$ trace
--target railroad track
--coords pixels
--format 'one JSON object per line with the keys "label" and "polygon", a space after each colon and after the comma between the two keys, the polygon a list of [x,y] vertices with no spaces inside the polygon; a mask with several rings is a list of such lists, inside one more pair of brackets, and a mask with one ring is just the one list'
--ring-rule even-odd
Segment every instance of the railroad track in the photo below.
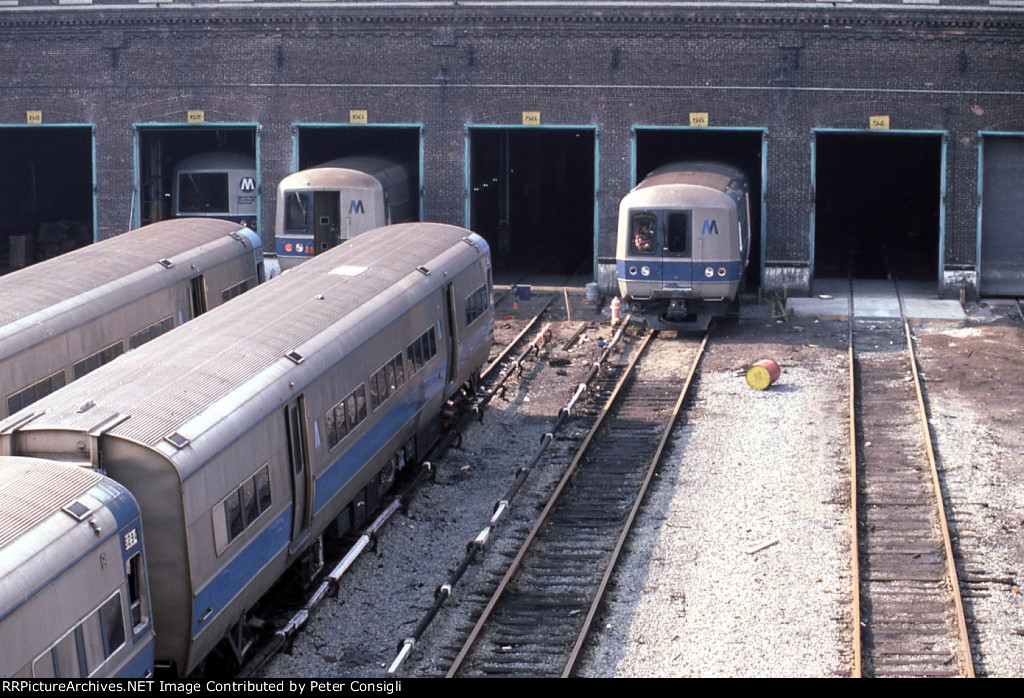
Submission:
{"label": "railroad track", "polygon": [[[643,348],[637,352],[578,451],[446,675],[450,676],[571,676],[632,523],[679,412],[707,340],[654,341],[655,333],[648,333]],[[649,358],[652,351],[678,353],[677,365],[689,365],[688,373],[666,377],[664,370],[645,372],[637,370],[641,358]]]}
{"label": "railroad track", "polygon": [[850,353],[851,396],[850,411],[854,556],[854,633],[855,675],[871,677],[974,677],[974,671],[958,581],[909,325],[904,322],[851,322]]}
{"label": "railroad track", "polygon": [[424,483],[433,477],[434,469],[433,460],[441,459],[448,448],[459,441],[461,430],[483,409],[494,394],[493,383],[505,379],[531,356],[536,357],[542,345],[550,339],[550,328],[544,325],[531,340],[529,333],[537,330],[543,317],[554,300],[554,296],[523,324],[523,329],[509,342],[497,351],[496,358],[481,371],[481,383],[491,383],[480,395],[468,396],[470,407],[462,411],[462,423],[442,438],[423,464],[416,468],[407,468],[397,484],[403,491],[385,499],[390,503],[381,506],[377,517],[343,545],[339,542],[326,548],[323,574],[306,590],[286,587],[275,590],[275,596],[267,595],[266,604],[274,611],[259,622],[263,631],[247,662],[234,673],[236,678],[249,678],[258,674],[275,656],[292,642],[324,601],[335,594],[342,577],[362,554],[376,549],[378,534],[395,514],[405,509]]}

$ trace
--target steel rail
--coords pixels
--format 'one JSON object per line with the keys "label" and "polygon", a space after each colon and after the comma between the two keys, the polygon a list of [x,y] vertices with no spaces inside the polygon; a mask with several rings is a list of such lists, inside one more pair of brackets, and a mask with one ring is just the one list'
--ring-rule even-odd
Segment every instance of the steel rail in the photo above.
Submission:
{"label": "steel rail", "polygon": [[[859,517],[857,477],[858,469],[856,417],[856,369],[853,340],[853,330],[854,318],[851,306],[849,316],[848,353],[849,376],[848,389],[850,461],[851,540],[851,566],[852,582],[851,586],[853,617],[852,637],[854,656],[853,677],[860,679],[863,675],[861,600],[861,577],[859,555],[860,548],[859,533]],[[851,283],[850,305],[852,306],[852,285]]]}
{"label": "steel rail", "polygon": [[471,564],[484,551],[498,524],[510,507],[512,501],[553,440],[555,435],[566,422],[580,397],[589,389],[589,384],[596,376],[602,364],[607,361],[613,349],[624,336],[631,318],[627,316],[611,340],[605,347],[599,359],[595,362],[566,405],[562,407],[551,429],[542,436],[540,443],[526,466],[518,469],[515,480],[501,500],[496,503],[493,514],[486,525],[466,547],[466,553],[458,566],[436,590],[434,602],[417,625],[413,633],[399,642],[396,656],[387,670],[387,675],[392,676],[399,670],[414,648],[452,594],[455,586],[463,577]]}
{"label": "steel rail", "polygon": [[701,358],[704,354],[710,333],[706,332],[691,363],[687,376],[675,403],[655,452],[651,459],[646,475],[637,495],[601,580],[576,641],[562,673],[562,678],[568,678],[575,667],[592,624],[625,544],[632,531],[634,522],[656,471],[661,462],[662,457],[689,391]]}
{"label": "steel rail", "polygon": [[623,372],[589,432],[584,438],[573,460],[568,467],[511,563],[446,674],[446,678],[454,677],[472,648],[506,588],[519,569],[527,552],[543,526],[563,491],[571,479],[585,452],[601,426],[625,384],[632,374],[639,360],[657,333],[649,330],[643,338],[641,343]]}
{"label": "steel rail", "polygon": [[505,347],[491,363],[481,371],[480,378],[484,379],[502,362],[506,359],[511,352],[536,325],[544,314],[552,304],[556,296],[552,295],[546,303],[527,324],[519,334],[509,343]]}
{"label": "steel rail", "polygon": [[[909,321],[903,318],[903,332],[907,346],[907,358],[914,388],[914,394],[925,454],[928,460],[930,485],[935,499],[936,531],[942,540],[941,545],[945,559],[944,568],[956,623],[956,636],[963,675],[972,679],[975,674],[968,630],[946,510],[942,495],[942,490],[920,372]],[[865,641],[862,586],[866,581],[862,579],[860,521],[861,517],[859,476],[862,466],[858,457],[858,442],[864,435],[858,434],[857,421],[858,377],[862,375],[854,342],[855,320],[851,312],[849,319],[848,353],[849,371],[849,424],[850,458],[852,612],[853,677],[859,678],[864,676]]]}
{"label": "steel rail", "polygon": [[909,322],[905,318],[904,326],[908,349],[911,371],[913,377],[921,424],[939,516],[939,524],[942,535],[952,596],[955,605],[959,639],[967,678],[975,678],[973,659],[962,598],[959,577],[957,572],[948,522],[928,418],[928,414],[923,394],[918,364],[915,353]]}

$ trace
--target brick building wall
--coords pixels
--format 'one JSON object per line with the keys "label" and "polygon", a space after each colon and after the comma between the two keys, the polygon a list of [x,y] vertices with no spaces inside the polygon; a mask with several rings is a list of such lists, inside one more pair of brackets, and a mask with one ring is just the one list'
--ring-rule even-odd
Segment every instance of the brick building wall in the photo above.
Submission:
{"label": "brick building wall", "polygon": [[522,125],[522,111],[540,111],[542,124],[596,128],[598,156],[597,257],[611,256],[618,200],[633,183],[633,127],[688,127],[692,113],[708,113],[708,129],[759,129],[765,137],[764,244],[765,285],[808,291],[813,201],[812,152],[816,131],[868,129],[871,116],[886,115],[890,131],[942,134],[945,156],[944,285],[976,281],[979,133],[1024,133],[1024,8],[983,5],[779,4],[763,5],[714,3],[659,5],[595,3],[535,8],[506,3],[443,7],[388,4],[354,6],[265,3],[60,5],[25,1],[0,8],[0,124],[24,124],[28,110],[42,111],[42,124],[92,124],[95,141],[97,238],[123,233],[136,201],[135,125],[186,123],[188,110],[203,110],[206,124],[258,124],[263,236],[270,240],[277,182],[292,170],[297,124],[348,124],[351,110],[366,110],[370,124],[422,124],[424,218],[465,225],[466,129],[475,125]]}

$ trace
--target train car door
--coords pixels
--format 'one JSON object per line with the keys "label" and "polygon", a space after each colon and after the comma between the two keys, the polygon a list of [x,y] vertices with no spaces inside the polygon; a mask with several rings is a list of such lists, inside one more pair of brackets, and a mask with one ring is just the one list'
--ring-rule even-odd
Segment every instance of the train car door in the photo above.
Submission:
{"label": "train car door", "polygon": [[201,315],[207,311],[208,306],[207,301],[205,280],[203,275],[199,275],[189,280],[189,291],[192,316],[193,319]]}
{"label": "train car door", "polygon": [[312,486],[308,458],[308,451],[305,433],[305,414],[302,396],[287,405],[284,413],[287,438],[288,457],[292,484],[293,520],[290,552],[293,553],[308,532],[311,519],[311,508]]}
{"label": "train car door", "polygon": [[315,253],[318,254],[329,249],[338,244],[340,235],[339,229],[340,213],[340,203],[341,197],[337,191],[315,191],[314,196],[314,235]]}
{"label": "train car door", "polygon": [[447,352],[449,359],[446,380],[446,384],[451,384],[456,380],[459,361],[455,314],[457,305],[453,286],[450,282],[445,288],[445,296],[447,332],[446,342]]}
{"label": "train car door", "polygon": [[680,288],[690,289],[694,281],[692,277],[693,269],[700,267],[701,255],[700,245],[696,244],[692,232],[692,210],[670,210],[662,212],[659,231],[662,245],[662,278],[665,289]]}

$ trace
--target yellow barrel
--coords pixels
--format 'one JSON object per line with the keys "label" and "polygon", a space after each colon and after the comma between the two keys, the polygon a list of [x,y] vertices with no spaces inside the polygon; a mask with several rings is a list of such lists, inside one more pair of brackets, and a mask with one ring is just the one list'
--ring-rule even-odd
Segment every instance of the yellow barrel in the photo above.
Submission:
{"label": "yellow barrel", "polygon": [[764,359],[757,362],[750,367],[746,373],[746,380],[749,386],[758,390],[764,390],[777,381],[781,373],[781,370],[777,362],[772,359]]}

